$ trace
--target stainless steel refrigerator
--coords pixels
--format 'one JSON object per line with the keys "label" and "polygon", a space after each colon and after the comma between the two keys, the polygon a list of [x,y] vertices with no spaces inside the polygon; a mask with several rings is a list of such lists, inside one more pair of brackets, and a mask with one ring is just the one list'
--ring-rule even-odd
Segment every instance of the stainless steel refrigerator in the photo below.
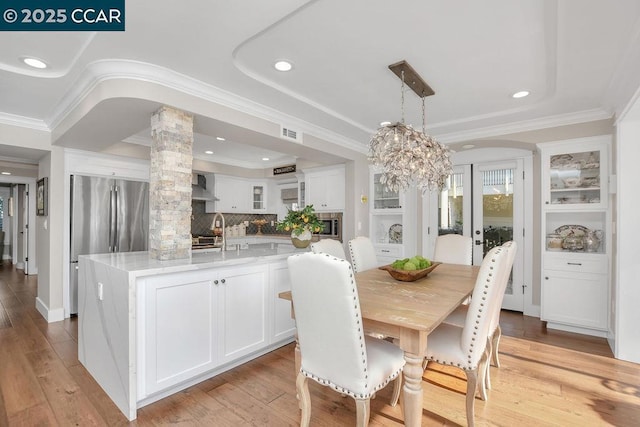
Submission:
{"label": "stainless steel refrigerator", "polygon": [[75,315],[78,311],[78,255],[121,252],[146,251],[148,246],[149,212],[148,183],[142,182],[107,178],[71,175],[71,184],[70,283],[70,312]]}

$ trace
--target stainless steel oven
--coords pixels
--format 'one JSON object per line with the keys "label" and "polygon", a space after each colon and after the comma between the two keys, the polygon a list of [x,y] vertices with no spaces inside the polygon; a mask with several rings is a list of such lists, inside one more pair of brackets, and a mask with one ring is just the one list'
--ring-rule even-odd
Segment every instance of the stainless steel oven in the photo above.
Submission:
{"label": "stainless steel oven", "polygon": [[333,212],[329,213],[317,213],[318,218],[324,225],[323,231],[319,233],[321,238],[330,238],[338,240],[342,243],[342,213],[338,212]]}

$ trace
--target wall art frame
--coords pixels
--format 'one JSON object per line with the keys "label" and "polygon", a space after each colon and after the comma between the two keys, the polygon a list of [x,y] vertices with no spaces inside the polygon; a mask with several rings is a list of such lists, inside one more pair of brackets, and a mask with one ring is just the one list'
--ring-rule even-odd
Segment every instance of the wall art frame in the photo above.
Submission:
{"label": "wall art frame", "polygon": [[48,213],[48,177],[44,177],[37,181],[36,190],[36,216],[46,216]]}

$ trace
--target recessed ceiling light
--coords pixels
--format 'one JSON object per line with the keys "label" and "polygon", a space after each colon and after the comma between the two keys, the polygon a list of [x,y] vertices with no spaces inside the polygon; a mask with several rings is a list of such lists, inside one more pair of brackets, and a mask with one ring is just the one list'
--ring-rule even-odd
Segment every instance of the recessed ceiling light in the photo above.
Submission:
{"label": "recessed ceiling light", "polygon": [[380,121],[380,126],[382,127],[390,125],[392,123],[389,121],[382,121],[381,123]]}
{"label": "recessed ceiling light", "polygon": [[511,96],[514,98],[521,98],[525,97],[529,95],[529,91],[520,91],[515,93]]}
{"label": "recessed ceiling light", "polygon": [[473,144],[465,144],[467,145],[463,145],[462,148],[465,149],[470,149],[475,147],[475,145]]}
{"label": "recessed ceiling light", "polygon": [[223,137],[217,137],[215,138],[219,141],[224,141],[227,140]]}
{"label": "recessed ceiling light", "polygon": [[267,161],[270,159],[267,157],[263,157],[262,159],[263,161]]}
{"label": "recessed ceiling light", "polygon": [[213,154],[213,151],[209,150],[205,151],[205,154],[209,154],[209,155]]}
{"label": "recessed ceiling light", "polygon": [[3,175],[11,175],[11,172],[3,171],[0,173]]}
{"label": "recessed ceiling light", "polygon": [[22,60],[25,64],[34,68],[43,69],[47,68],[47,64],[41,60],[40,60],[36,58],[28,57],[24,57],[26,58],[22,58]]}
{"label": "recessed ceiling light", "polygon": [[280,60],[276,62],[275,61],[274,67],[276,70],[286,72],[286,71],[290,71],[293,67],[291,62],[284,60]]}

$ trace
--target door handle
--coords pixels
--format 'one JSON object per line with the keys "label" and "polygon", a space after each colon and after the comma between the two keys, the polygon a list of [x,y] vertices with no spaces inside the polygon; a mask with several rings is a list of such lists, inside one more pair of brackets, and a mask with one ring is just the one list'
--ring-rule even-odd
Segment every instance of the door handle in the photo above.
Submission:
{"label": "door handle", "polygon": [[479,240],[475,240],[475,245],[483,245],[484,243],[484,241]]}

